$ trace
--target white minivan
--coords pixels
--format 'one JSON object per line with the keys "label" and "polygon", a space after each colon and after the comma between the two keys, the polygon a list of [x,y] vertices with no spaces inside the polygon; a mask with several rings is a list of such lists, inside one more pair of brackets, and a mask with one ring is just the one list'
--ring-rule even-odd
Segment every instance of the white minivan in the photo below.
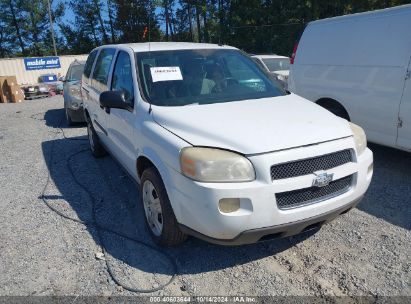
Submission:
{"label": "white minivan", "polygon": [[373,154],[366,146],[365,133],[361,128],[298,96],[287,92],[274,82],[249,56],[233,47],[208,44],[184,43],[142,43],[104,46],[92,50],[87,60],[82,80],[82,93],[90,147],[94,156],[99,157],[109,152],[140,186],[141,199],[150,233],[156,242],[163,245],[174,245],[183,241],[188,234],[216,243],[233,245],[250,243],[291,235],[319,227],[355,206],[367,190],[373,173]]}
{"label": "white minivan", "polygon": [[411,81],[410,76],[411,66],[411,4],[393,8],[315,21],[308,24],[304,31],[291,59],[291,66],[288,84],[288,89],[294,93],[306,98],[328,109],[335,114],[362,126],[366,132],[369,141],[406,150],[411,151]]}

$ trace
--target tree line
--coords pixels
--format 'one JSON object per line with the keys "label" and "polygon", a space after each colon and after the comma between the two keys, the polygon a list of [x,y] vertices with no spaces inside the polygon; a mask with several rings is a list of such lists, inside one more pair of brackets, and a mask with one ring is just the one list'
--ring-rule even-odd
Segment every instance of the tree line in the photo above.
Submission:
{"label": "tree line", "polygon": [[[410,3],[410,0],[227,0],[70,0],[49,0],[58,55],[88,53],[92,48],[104,44],[156,41],[185,41],[230,44],[251,53],[275,53],[289,56],[294,44],[309,21],[330,17],[390,7]],[[48,0],[0,0],[0,57],[33,56],[53,55],[48,6]]]}

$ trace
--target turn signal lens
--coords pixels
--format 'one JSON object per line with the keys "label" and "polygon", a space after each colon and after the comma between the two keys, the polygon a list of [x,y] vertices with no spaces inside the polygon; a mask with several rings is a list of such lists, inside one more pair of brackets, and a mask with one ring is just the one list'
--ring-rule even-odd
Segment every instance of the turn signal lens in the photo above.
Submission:
{"label": "turn signal lens", "polygon": [[186,156],[182,155],[181,158],[181,166],[182,172],[189,176],[195,176],[196,174],[196,172],[195,161]]}

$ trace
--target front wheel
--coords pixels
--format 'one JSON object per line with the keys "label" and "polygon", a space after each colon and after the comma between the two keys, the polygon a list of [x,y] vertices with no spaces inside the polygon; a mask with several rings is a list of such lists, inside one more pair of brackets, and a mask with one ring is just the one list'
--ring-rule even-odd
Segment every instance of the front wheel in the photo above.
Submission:
{"label": "front wheel", "polygon": [[151,236],[155,243],[164,246],[171,246],[180,244],[186,240],[187,235],[182,232],[179,227],[162,180],[159,174],[155,168],[151,167],[144,171],[141,178],[140,192],[145,214],[146,222]]}
{"label": "front wheel", "polygon": [[66,120],[68,126],[73,126],[74,124],[74,123],[71,118],[69,112],[67,108],[65,108],[65,112]]}
{"label": "front wheel", "polygon": [[95,131],[91,121],[89,117],[87,120],[87,130],[89,143],[91,151],[94,157],[98,158],[102,157],[106,155],[106,152],[100,141],[96,132]]}

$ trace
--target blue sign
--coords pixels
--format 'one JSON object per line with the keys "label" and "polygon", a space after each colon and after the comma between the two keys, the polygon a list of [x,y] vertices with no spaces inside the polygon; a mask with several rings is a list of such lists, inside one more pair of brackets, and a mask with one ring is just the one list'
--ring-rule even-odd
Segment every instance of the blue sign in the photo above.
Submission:
{"label": "blue sign", "polygon": [[59,57],[34,57],[30,58],[24,58],[25,69],[28,71],[29,70],[35,70],[50,69],[61,68],[60,60]]}

